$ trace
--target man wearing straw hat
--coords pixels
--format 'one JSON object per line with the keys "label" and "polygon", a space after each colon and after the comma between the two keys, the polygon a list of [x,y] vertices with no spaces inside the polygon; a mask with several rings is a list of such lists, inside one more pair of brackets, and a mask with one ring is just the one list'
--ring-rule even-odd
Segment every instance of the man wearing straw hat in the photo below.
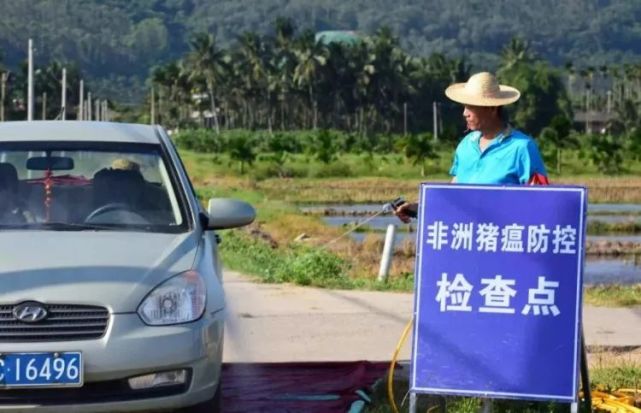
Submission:
{"label": "man wearing straw hat", "polygon": [[[454,183],[477,184],[548,184],[547,174],[537,146],[533,139],[520,131],[509,127],[502,107],[515,102],[520,98],[520,92],[512,87],[499,84],[495,77],[486,71],[471,76],[467,82],[454,84],[448,87],[445,92],[447,98],[464,105],[463,115],[469,132],[459,144],[455,152],[450,174]],[[418,205],[414,203],[406,203],[397,208],[395,213],[404,222],[409,222],[409,218],[416,215]]]}

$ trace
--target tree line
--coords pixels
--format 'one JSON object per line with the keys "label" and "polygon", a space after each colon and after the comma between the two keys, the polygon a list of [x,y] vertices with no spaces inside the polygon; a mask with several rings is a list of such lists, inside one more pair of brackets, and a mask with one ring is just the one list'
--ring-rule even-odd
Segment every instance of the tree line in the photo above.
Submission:
{"label": "tree line", "polygon": [[[383,27],[372,36],[361,36],[344,33],[335,38],[316,34],[310,30],[297,31],[295,23],[287,18],[275,21],[273,35],[260,36],[252,32],[245,32],[236,44],[228,48],[221,47],[214,35],[206,33],[195,34],[190,43],[191,49],[180,59],[155,68],[149,80],[158,101],[154,103],[161,122],[172,128],[190,124],[194,113],[198,113],[202,124],[208,117],[213,128],[285,130],[327,128],[344,130],[365,135],[369,133],[408,133],[434,130],[435,111],[438,130],[444,139],[455,139],[460,133],[460,106],[445,99],[443,92],[448,85],[467,80],[473,71],[465,58],[449,58],[439,52],[426,57],[413,56],[402,48],[399,40],[389,28]],[[515,106],[512,114],[515,121],[535,133],[540,132],[556,113],[572,118],[572,106],[565,91],[560,71],[529,53],[527,43],[514,39],[503,48],[498,75],[500,80],[518,87],[525,97]]]}

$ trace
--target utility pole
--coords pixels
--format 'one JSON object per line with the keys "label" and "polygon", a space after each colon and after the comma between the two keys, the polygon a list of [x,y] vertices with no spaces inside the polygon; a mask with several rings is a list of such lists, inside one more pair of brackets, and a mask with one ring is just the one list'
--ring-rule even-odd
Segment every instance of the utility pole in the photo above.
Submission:
{"label": "utility pole", "polygon": [[438,118],[437,107],[437,103],[435,100],[433,103],[433,134],[433,138],[436,143],[438,140]]}
{"label": "utility pole", "polygon": [[585,93],[585,133],[590,133],[589,122],[590,114],[589,116],[590,106],[590,99],[589,88],[586,88]]}
{"label": "utility pole", "polygon": [[87,120],[91,121],[93,116],[92,115],[92,99],[91,92],[88,92],[87,101]]}
{"label": "utility pole", "polygon": [[[158,119],[158,123],[161,123],[162,121],[162,106],[163,108],[162,101],[162,89],[159,89],[158,94],[158,116],[157,114]],[[267,118],[272,122],[271,121],[271,117]],[[270,126],[270,130],[271,132],[271,128]],[[270,124],[271,127],[271,123]]]}
{"label": "utility pole", "polygon": [[404,136],[407,136],[407,124],[408,126],[407,117],[407,104],[406,101],[403,105],[404,117]]}
{"label": "utility pole", "polygon": [[78,109],[77,120],[83,120],[84,118],[84,82],[81,78],[79,88],[79,102]]}
{"label": "utility pole", "polygon": [[46,120],[46,113],[47,107],[46,109],[47,99],[47,93],[45,92],[43,92],[42,99],[42,120]]}
{"label": "utility pole", "polygon": [[3,72],[1,76],[1,88],[0,86],[1,92],[1,98],[0,96],[1,101],[0,116],[0,121],[4,122],[5,120],[5,107],[6,89],[7,77],[7,72]]}
{"label": "utility pole", "polygon": [[150,122],[152,125],[156,123],[155,104],[155,91],[153,86],[152,85],[151,92],[151,99],[150,112],[151,110],[150,118]]}
{"label": "utility pole", "polygon": [[443,123],[443,118],[441,114],[442,110],[442,105],[441,103],[437,103],[437,109],[438,125],[438,129],[440,132],[441,134],[444,130]]}
{"label": "utility pole", "polygon": [[33,120],[34,101],[34,97],[33,95],[34,91],[33,84],[33,42],[31,38],[28,41],[28,99],[27,118],[28,122]]}
{"label": "utility pole", "polygon": [[61,120],[66,120],[66,85],[67,83],[66,68],[62,68],[62,80],[61,101]]}

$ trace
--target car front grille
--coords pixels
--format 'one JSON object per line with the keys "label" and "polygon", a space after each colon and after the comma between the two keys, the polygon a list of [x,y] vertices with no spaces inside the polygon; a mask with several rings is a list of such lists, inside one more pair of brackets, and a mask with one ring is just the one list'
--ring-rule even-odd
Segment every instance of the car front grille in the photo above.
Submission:
{"label": "car front grille", "polygon": [[16,305],[0,305],[0,342],[21,342],[54,341],[86,340],[99,338],[104,335],[109,321],[109,313],[106,308],[94,306],[54,304],[43,304],[49,314],[44,320],[33,323],[26,323],[18,320],[14,317],[13,310]]}

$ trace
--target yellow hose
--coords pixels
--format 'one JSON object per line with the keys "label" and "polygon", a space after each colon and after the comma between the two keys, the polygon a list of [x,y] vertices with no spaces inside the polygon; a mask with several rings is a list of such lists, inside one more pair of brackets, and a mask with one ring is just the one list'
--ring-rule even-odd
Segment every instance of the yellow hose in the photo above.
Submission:
{"label": "yellow hose", "polygon": [[399,413],[398,407],[395,402],[393,390],[393,379],[394,371],[397,359],[401,349],[405,342],[413,324],[413,316],[407,324],[401,336],[399,341],[393,354],[388,376],[387,386],[388,394],[388,398],[391,406],[394,413]]}
{"label": "yellow hose", "polygon": [[599,411],[618,413],[641,413],[641,409],[634,406],[634,394],[639,392],[633,389],[618,389],[620,390],[613,391],[612,394],[601,391],[592,391],[592,406]]}

